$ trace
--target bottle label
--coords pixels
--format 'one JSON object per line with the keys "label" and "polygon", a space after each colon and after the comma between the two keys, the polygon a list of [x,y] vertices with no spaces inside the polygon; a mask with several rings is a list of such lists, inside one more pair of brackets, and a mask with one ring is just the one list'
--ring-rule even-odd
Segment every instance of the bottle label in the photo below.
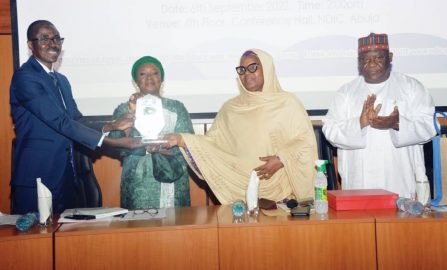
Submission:
{"label": "bottle label", "polygon": [[315,200],[318,200],[327,201],[327,188],[315,187]]}

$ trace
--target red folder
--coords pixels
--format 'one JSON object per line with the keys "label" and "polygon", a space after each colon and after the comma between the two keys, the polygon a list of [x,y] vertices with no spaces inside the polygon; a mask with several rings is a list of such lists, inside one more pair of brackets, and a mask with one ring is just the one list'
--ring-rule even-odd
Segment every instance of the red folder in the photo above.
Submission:
{"label": "red folder", "polygon": [[359,190],[331,190],[327,191],[327,195],[329,206],[330,207],[336,210],[353,210],[376,209],[391,209],[396,208],[395,202],[398,198],[398,194],[394,193],[381,189],[363,189]]}

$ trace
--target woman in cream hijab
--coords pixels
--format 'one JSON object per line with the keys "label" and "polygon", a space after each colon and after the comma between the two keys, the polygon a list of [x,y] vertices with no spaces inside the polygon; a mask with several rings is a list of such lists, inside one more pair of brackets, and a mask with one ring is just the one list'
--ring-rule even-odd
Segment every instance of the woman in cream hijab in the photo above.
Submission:
{"label": "woman in cream hijab", "polygon": [[282,89],[277,78],[272,58],[268,53],[257,49],[245,51],[240,60],[240,65],[237,69],[240,94],[226,102],[218,113],[207,135],[173,134],[165,136],[171,147],[178,145],[191,168],[203,179],[207,182],[221,204],[228,204],[244,198],[251,173],[254,169],[261,180],[259,188],[259,197],[277,201],[293,196],[300,199],[314,196],[314,162],[317,158],[317,147],[312,125],[306,111],[301,103],[295,95]]}

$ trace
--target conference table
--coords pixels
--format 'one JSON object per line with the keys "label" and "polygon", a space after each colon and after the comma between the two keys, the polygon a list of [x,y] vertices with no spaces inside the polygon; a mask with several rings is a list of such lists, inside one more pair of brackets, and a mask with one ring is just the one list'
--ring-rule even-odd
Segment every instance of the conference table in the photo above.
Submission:
{"label": "conference table", "polygon": [[0,227],[1,269],[28,269],[31,264],[33,269],[218,269],[447,269],[447,261],[444,257],[447,253],[447,213],[435,212],[416,217],[394,210],[344,211],[329,210],[327,216],[312,215],[304,218],[294,218],[290,216],[266,216],[261,214],[256,218],[247,218],[241,223],[234,222],[230,206],[204,206],[187,208],[167,209],[166,218],[135,221],[100,221],[70,224],[54,225],[48,228],[34,227],[31,231],[24,233],[17,232],[14,227]]}
{"label": "conference table", "polygon": [[37,225],[25,232],[21,232],[16,230],[15,226],[7,225],[0,226],[0,269],[5,269],[10,270],[15,269],[19,270],[28,269],[44,270],[53,269],[53,235],[59,225],[56,221],[52,225],[45,227]]}
{"label": "conference table", "polygon": [[216,213],[217,207],[192,207],[190,208],[172,208],[166,210],[166,218],[158,219],[133,221],[91,222],[71,224],[63,224],[55,235],[55,269],[202,269],[219,269],[217,222]]}
{"label": "conference table", "polygon": [[219,247],[220,269],[376,269],[375,227],[374,217],[363,211],[334,211],[330,210],[327,216],[312,215],[308,217],[277,216],[273,217],[262,215],[243,224],[234,224],[229,207],[223,206],[218,210],[219,230]]}
{"label": "conference table", "polygon": [[429,270],[440,269],[447,269],[447,212],[433,212],[419,216],[412,216],[404,212],[394,211],[372,210],[368,212],[375,217],[376,223],[376,242],[378,254],[377,258],[378,264],[378,269],[411,269],[420,270],[425,269]]}

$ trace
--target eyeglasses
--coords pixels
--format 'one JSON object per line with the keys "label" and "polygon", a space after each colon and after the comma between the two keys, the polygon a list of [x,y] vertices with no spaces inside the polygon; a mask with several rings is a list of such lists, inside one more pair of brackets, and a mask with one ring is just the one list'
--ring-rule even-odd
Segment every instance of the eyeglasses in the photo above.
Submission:
{"label": "eyeglasses", "polygon": [[359,57],[358,60],[362,65],[365,65],[369,64],[373,62],[377,64],[382,64],[386,62],[386,57],[384,56],[378,55],[380,56],[364,57]]}
{"label": "eyeglasses", "polygon": [[239,75],[243,75],[245,74],[247,70],[251,73],[252,73],[256,72],[258,68],[258,64],[256,63],[251,63],[253,64],[249,64],[247,67],[241,66],[236,67],[236,70]]}
{"label": "eyeglasses", "polygon": [[156,216],[159,212],[160,211],[156,208],[150,208],[146,209],[137,209],[133,210],[134,215],[142,215],[146,213],[153,217],[154,216]]}
{"label": "eyeglasses", "polygon": [[36,41],[41,45],[49,45],[51,40],[53,42],[57,45],[61,45],[64,41],[64,38],[62,38],[58,35],[55,35],[55,36],[51,38],[47,36],[42,36],[38,38],[30,40],[33,42],[37,42]]}

